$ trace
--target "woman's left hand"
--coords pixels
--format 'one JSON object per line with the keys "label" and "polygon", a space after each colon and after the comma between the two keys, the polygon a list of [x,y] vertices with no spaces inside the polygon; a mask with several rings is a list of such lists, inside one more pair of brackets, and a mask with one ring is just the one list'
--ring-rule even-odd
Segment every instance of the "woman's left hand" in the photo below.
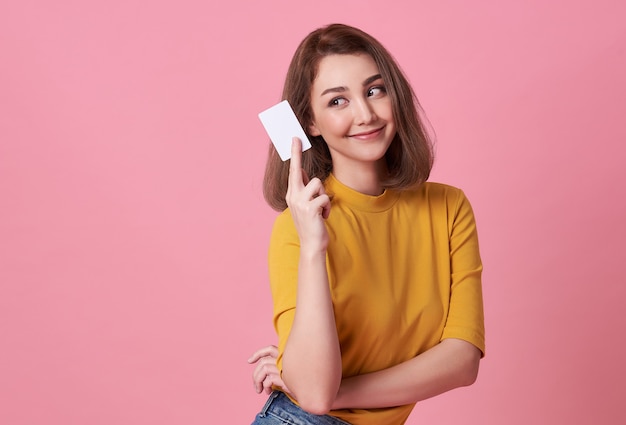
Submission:
{"label": "woman's left hand", "polygon": [[281,378],[280,373],[276,365],[276,361],[278,356],[278,350],[276,346],[272,345],[261,348],[258,350],[248,359],[248,363],[252,364],[257,363],[256,367],[253,373],[253,381],[255,390],[258,394],[264,391],[269,395],[272,391],[272,387],[279,387],[284,393],[291,393],[288,389]]}

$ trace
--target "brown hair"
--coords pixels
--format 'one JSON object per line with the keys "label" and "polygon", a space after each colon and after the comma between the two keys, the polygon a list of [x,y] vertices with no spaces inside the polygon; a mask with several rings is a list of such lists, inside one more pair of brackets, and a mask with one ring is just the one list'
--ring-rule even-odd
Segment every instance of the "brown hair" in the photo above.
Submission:
{"label": "brown hair", "polygon": [[[378,68],[390,97],[397,132],[385,155],[389,173],[382,182],[383,188],[396,189],[404,189],[413,187],[426,181],[432,168],[433,158],[432,142],[422,122],[419,103],[407,79],[389,52],[375,38],[356,28],[341,24],[331,24],[310,33],[298,46],[288,69],[282,95],[283,100],[288,100],[311,142],[312,148],[304,152],[302,158],[302,166],[309,177],[317,177],[324,181],[332,170],[332,158],[324,139],[320,136],[315,137],[309,134],[309,128],[313,121],[310,99],[312,86],[317,74],[319,62],[326,56],[337,54],[366,54],[372,57]],[[289,161],[283,162],[270,143],[263,185],[263,194],[269,205],[276,210],[281,211],[287,208],[285,199],[288,183]]]}

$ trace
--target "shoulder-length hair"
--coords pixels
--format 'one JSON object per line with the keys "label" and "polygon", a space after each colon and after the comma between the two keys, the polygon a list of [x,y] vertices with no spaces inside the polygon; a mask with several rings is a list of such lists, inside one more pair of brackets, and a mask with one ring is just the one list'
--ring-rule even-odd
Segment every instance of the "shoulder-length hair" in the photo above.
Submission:
{"label": "shoulder-length hair", "polygon": [[[396,134],[385,155],[389,173],[381,182],[384,189],[405,189],[417,186],[428,179],[433,163],[433,149],[430,137],[423,123],[421,114],[422,110],[410,84],[392,56],[375,38],[356,28],[341,24],[332,24],[311,32],[298,46],[288,69],[282,95],[283,100],[288,100],[311,142],[312,148],[304,152],[302,158],[302,166],[309,177],[317,177],[324,181],[332,170],[332,157],[322,136],[313,136],[308,132],[313,120],[311,105],[311,89],[317,74],[319,62],[326,56],[340,54],[367,54],[375,61],[390,97],[396,128]],[[270,143],[263,184],[263,192],[265,199],[272,208],[281,211],[287,208],[285,197],[288,185],[289,161],[283,162]]]}

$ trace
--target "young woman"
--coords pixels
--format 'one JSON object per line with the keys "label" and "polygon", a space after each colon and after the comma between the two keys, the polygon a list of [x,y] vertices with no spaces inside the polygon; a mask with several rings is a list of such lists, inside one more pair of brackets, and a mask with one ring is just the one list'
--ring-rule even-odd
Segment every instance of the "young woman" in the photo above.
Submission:
{"label": "young woman", "polygon": [[409,83],[387,50],[373,37],[353,27],[333,24],[310,33],[297,48],[287,74],[283,95],[291,104],[313,146],[302,154],[300,140],[293,140],[292,159],[284,164],[271,146],[264,181],[264,194],[268,203],[279,212],[271,237],[269,252],[270,283],[274,302],[274,323],[279,339],[278,347],[266,347],[256,352],[249,361],[257,364],[253,378],[258,392],[274,390],[253,424],[309,423],[314,424],[404,424],[416,402],[474,382],[485,349],[481,281],[482,268],[473,211],[462,191],[450,186],[427,182],[432,164],[432,145],[420,119],[419,106]]}

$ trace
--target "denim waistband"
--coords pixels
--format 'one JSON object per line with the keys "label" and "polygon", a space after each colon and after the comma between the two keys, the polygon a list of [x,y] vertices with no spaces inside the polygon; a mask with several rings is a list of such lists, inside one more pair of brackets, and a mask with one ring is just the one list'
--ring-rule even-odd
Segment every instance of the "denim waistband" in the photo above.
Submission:
{"label": "denim waistband", "polygon": [[[284,421],[284,423],[296,425],[349,425],[351,424],[329,415],[315,415],[305,411],[295,404],[283,393],[279,391],[274,391],[270,396],[258,416],[257,420],[267,416],[273,416]],[[257,422],[262,424],[262,420]]]}

